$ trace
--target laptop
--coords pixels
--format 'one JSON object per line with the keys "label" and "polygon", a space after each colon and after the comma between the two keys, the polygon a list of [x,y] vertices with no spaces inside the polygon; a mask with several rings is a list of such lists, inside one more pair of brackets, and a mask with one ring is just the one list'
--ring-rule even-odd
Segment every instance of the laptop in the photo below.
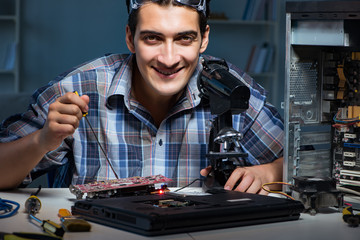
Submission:
{"label": "laptop", "polygon": [[277,222],[282,221],[297,220],[304,208],[302,203],[294,200],[254,194],[229,191],[222,189],[215,189],[210,191],[205,195],[185,195],[169,192],[161,194],[154,194],[134,196],[128,196],[116,198],[90,199],[77,200],[72,208],[72,213],[82,217],[87,220],[139,234],[147,236],[151,236],[207,230],[219,228],[235,227],[239,226]]}

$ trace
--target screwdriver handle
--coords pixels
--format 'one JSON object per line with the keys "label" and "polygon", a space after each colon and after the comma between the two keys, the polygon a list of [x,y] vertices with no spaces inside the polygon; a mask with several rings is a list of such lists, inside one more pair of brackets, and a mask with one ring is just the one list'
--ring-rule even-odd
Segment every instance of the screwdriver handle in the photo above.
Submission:
{"label": "screwdriver handle", "polygon": [[57,236],[61,237],[63,236],[65,231],[64,230],[61,225],[58,224],[49,220],[42,220],[31,214],[29,214],[30,219],[32,219],[36,221],[41,224],[41,228],[47,233]]}
{"label": "screwdriver handle", "polygon": [[[88,112],[83,112],[82,115],[83,113],[83,117],[84,117],[88,115]],[[74,91],[74,92],[78,97],[79,95],[77,91]]]}
{"label": "screwdriver handle", "polygon": [[50,234],[57,235],[55,236],[63,237],[65,231],[64,230],[61,225],[58,224],[52,221],[48,220],[43,220],[42,227],[44,231]]}
{"label": "screwdriver handle", "polygon": [[34,195],[32,195],[26,200],[25,205],[25,211],[30,214],[34,214],[33,215],[39,212],[41,208],[41,203],[40,199],[36,196]]}

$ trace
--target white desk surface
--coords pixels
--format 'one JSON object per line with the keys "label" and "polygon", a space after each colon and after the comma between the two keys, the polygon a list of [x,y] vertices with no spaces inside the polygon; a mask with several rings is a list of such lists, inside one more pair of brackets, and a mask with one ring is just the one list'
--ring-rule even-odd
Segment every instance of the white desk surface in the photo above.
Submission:
{"label": "white desk surface", "polygon": [[[66,232],[63,239],[75,239],[79,240],[84,239],[120,239],[124,240],[131,239],[151,239],[202,240],[221,240],[242,239],[267,240],[271,239],[278,240],[310,240],[314,239],[319,240],[329,240],[333,239],[340,240],[360,240],[360,226],[356,228],[349,227],[342,219],[342,214],[335,209],[328,208],[314,216],[304,213],[301,215],[299,220],[274,223],[246,226],[239,227],[187,233],[151,237],[147,237],[94,223],[91,223],[92,227],[91,232],[77,233]],[[36,232],[41,233],[42,231],[37,225],[29,222],[27,215],[24,211],[24,204],[26,200],[37,189],[26,188],[10,191],[0,192],[0,198],[15,201],[21,205],[17,214],[8,218],[0,219],[0,232]],[[57,215],[58,209],[63,208],[70,209],[76,199],[74,195],[66,188],[61,189],[43,188],[38,196],[42,203],[40,211],[36,216],[41,219],[51,220],[55,222],[60,222]]]}

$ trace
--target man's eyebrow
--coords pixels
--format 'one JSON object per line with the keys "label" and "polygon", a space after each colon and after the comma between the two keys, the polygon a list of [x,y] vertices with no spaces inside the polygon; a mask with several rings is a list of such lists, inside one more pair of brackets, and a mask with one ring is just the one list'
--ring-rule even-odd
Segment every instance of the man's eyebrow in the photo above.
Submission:
{"label": "man's eyebrow", "polygon": [[[140,35],[145,35],[149,34],[154,35],[162,35],[160,36],[165,35],[160,32],[149,30],[142,30],[144,31],[140,31]],[[191,30],[187,31],[180,32],[176,34],[177,36],[192,35],[197,36],[198,34],[198,32]]]}
{"label": "man's eyebrow", "polygon": [[148,34],[155,35],[164,35],[162,33],[154,31],[148,30],[142,30],[144,31],[140,31],[140,35],[144,35]]}
{"label": "man's eyebrow", "polygon": [[180,32],[175,35],[180,36],[190,35],[197,36],[198,34],[198,32],[191,30],[188,31]]}

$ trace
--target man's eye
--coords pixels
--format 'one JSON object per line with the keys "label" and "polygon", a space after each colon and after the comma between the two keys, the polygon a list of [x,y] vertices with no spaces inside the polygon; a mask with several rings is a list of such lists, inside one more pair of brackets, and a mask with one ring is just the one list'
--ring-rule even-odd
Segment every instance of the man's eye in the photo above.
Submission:
{"label": "man's eye", "polygon": [[150,43],[154,43],[160,40],[160,38],[156,36],[151,36],[153,35],[149,36],[145,36],[144,38],[144,41]]}
{"label": "man's eye", "polygon": [[179,41],[183,44],[191,44],[194,40],[194,38],[190,36],[181,36],[183,37],[179,38]]}

